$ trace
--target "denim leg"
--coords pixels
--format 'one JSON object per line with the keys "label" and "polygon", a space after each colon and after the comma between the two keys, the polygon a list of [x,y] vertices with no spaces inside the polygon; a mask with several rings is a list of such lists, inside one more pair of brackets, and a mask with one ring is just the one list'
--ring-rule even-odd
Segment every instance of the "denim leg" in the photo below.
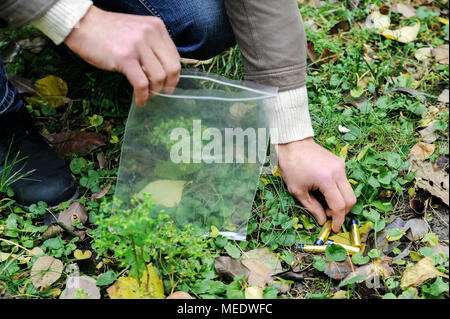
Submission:
{"label": "denim leg", "polygon": [[2,60],[0,58],[0,116],[5,113],[13,111],[19,108],[23,103],[18,93],[16,88],[9,82],[7,76],[6,71],[4,68]]}
{"label": "denim leg", "polygon": [[158,16],[163,20],[179,52],[182,57],[200,59],[208,59],[222,52],[235,44],[234,35],[224,7],[223,0],[94,0],[95,4],[107,10],[133,14]]}

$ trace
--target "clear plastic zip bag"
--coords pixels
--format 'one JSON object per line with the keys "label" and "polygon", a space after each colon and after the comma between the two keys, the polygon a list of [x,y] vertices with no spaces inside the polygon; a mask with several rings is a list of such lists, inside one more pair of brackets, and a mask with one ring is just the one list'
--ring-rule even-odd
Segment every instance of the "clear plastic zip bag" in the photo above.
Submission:
{"label": "clear plastic zip bag", "polygon": [[163,210],[172,217],[176,225],[182,227],[188,224],[193,224],[208,233],[216,227],[222,235],[234,240],[245,240],[249,217],[262,166],[266,159],[269,131],[265,100],[276,97],[278,89],[241,81],[232,81],[214,75],[197,72],[183,71],[176,89],[172,95],[159,93],[143,107],[138,107],[133,101],[127,122],[121,156],[115,195],[128,209],[132,205],[131,200],[135,195],[140,196],[144,193],[150,193],[156,204],[155,211]]}

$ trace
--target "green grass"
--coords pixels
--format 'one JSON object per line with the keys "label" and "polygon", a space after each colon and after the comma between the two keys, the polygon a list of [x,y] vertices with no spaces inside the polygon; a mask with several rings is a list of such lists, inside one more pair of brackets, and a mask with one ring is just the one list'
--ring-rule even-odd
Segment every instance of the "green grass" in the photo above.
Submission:
{"label": "green grass", "polygon": [[[408,189],[414,184],[405,164],[410,148],[421,139],[418,131],[426,120],[448,121],[448,109],[439,105],[436,98],[448,85],[449,67],[433,61],[426,68],[414,58],[415,49],[425,46],[438,46],[445,43],[445,26],[431,16],[421,18],[422,29],[416,41],[406,44],[387,39],[363,27],[369,4],[382,5],[383,1],[362,1],[357,9],[348,10],[345,6],[347,2],[327,3],[319,8],[308,6],[309,0],[300,8],[304,21],[314,20],[319,29],[306,28],[308,40],[313,41],[317,57],[326,48],[337,55],[337,62],[324,64],[318,69],[309,59],[307,87],[311,114],[317,142],[346,160],[348,174],[359,200],[351,214],[362,223],[369,221],[376,222],[380,231],[392,215],[405,214],[404,203],[409,201]],[[122,139],[132,91],[123,76],[98,70],[69,58],[66,49],[47,44],[39,55],[23,49],[8,67],[8,71],[33,80],[52,74],[62,77],[69,84],[69,96],[73,102],[71,109],[29,106],[43,132],[54,133],[66,129],[82,129],[106,135],[106,146],[83,157],[71,154],[65,156],[80,187],[82,196],[80,200],[89,213],[89,222],[81,229],[91,234],[82,240],[63,240],[59,234],[56,238],[44,239],[43,234],[47,227],[42,224],[42,216],[49,211],[44,202],[31,206],[29,212],[13,205],[7,196],[0,197],[0,240],[0,252],[16,254],[35,247],[44,247],[45,253],[59,258],[66,264],[75,261],[73,255],[75,249],[94,249],[97,254],[95,262],[99,267],[85,272],[94,278],[111,270],[115,274],[139,271],[139,267],[129,270],[130,265],[142,265],[130,255],[116,255],[101,248],[107,238],[103,224],[96,224],[96,216],[108,217],[110,213],[105,204],[112,201],[114,184],[102,200],[89,200],[91,195],[98,192],[116,179]],[[296,267],[299,271],[309,271],[320,268],[321,257],[309,255],[297,262],[295,246],[299,243],[312,243],[320,229],[313,218],[289,193],[280,176],[266,175],[261,178],[255,198],[248,227],[247,242],[231,242],[221,237],[199,240],[186,276],[180,274],[180,263],[164,264],[163,277],[166,293],[176,289],[182,289],[196,296],[226,298],[232,296],[242,296],[241,278],[229,283],[221,283],[214,270],[213,261],[218,254],[237,251],[230,246],[244,251],[260,247],[267,247],[276,253],[286,270]],[[376,298],[398,296],[412,292],[399,288],[398,283],[406,265],[395,264],[395,274],[380,291],[374,289],[369,293],[356,284],[340,287],[320,271],[315,270],[314,279],[295,287],[288,293],[279,293],[279,285],[266,290],[264,296],[320,298],[327,298],[340,289],[345,289],[348,298]],[[30,284],[28,276],[33,260],[27,264],[10,257],[0,263],[0,296],[31,298],[51,298],[57,289],[64,289],[65,275],[50,288],[39,291]],[[238,48],[234,47],[213,59],[210,63],[199,65],[199,69],[213,72],[231,79],[243,79],[242,59]],[[420,286],[417,293],[420,298],[448,297],[448,281],[444,279],[447,291],[441,289],[440,283],[432,278]],[[0,37],[0,53],[4,54],[9,43],[40,35],[37,31],[28,27]],[[448,156],[448,126],[437,131],[436,150],[429,160],[434,161],[442,155]],[[198,240],[193,233],[173,234],[171,228],[165,228],[166,240]],[[328,30],[343,19],[354,24],[349,31],[332,35]],[[187,251],[160,250],[160,258],[186,258]],[[394,87],[413,88],[425,94],[425,100],[413,95],[392,91]],[[407,25],[418,18],[408,20],[393,12],[391,21],[397,25]],[[362,78],[367,80],[359,98],[352,97]],[[102,151],[107,161],[104,169],[99,167],[97,156]],[[415,243],[411,249],[419,254],[425,243]],[[365,63],[368,47],[377,58]],[[204,291],[212,285],[217,293],[208,296]],[[351,132],[343,134],[338,131],[339,124],[348,128]],[[449,273],[440,261],[435,264],[440,270]],[[60,212],[69,207],[66,203],[52,212]],[[448,238],[439,238],[440,242],[448,242]],[[203,259],[200,251],[207,249]],[[411,263],[410,257],[405,257],[406,262]],[[152,255],[153,262],[160,259]],[[127,246],[127,238],[121,243]]]}

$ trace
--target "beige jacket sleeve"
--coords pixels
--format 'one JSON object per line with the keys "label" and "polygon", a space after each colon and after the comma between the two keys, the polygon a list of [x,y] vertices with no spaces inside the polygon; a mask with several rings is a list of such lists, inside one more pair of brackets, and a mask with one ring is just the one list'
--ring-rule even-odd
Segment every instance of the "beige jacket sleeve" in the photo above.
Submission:
{"label": "beige jacket sleeve", "polygon": [[271,127],[276,128],[277,134],[271,135],[271,142],[275,144],[281,144],[303,139],[314,135],[309,114],[306,84],[306,36],[302,20],[296,0],[225,0],[226,10],[236,38],[237,43],[242,53],[246,79],[252,81],[263,84],[278,87],[280,91],[277,100],[267,107]]}

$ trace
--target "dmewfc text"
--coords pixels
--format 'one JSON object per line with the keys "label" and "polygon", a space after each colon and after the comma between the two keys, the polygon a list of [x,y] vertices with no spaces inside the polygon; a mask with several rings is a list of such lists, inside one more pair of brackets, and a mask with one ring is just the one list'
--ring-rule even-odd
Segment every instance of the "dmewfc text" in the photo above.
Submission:
{"label": "dmewfc text", "polygon": [[272,314],[272,304],[268,303],[255,304],[237,303],[229,303],[217,305],[191,305],[185,302],[184,305],[177,305],[177,314],[191,314],[202,315],[206,317],[211,316],[213,319],[219,315],[222,315],[219,317],[227,317],[227,315],[252,314]]}

